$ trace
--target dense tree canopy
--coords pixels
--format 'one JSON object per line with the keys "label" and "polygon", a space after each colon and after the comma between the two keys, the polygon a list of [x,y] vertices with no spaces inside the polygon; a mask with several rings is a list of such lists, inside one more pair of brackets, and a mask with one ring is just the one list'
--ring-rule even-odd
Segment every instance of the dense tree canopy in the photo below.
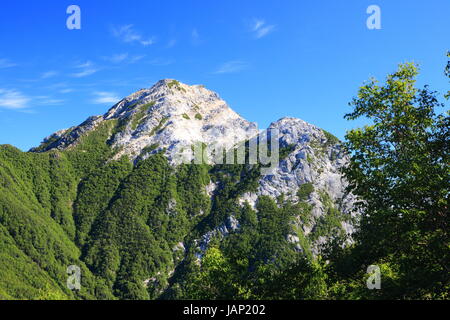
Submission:
{"label": "dense tree canopy", "polygon": [[[355,237],[355,246],[343,260],[347,259],[345,266],[347,270],[343,274],[348,275],[352,269],[356,274],[371,264],[382,265],[391,272],[384,273],[391,280],[390,287],[372,294],[380,297],[399,298],[448,298],[449,282],[449,232],[448,217],[449,183],[449,113],[442,113],[443,103],[439,102],[438,94],[426,86],[422,89],[416,88],[415,83],[418,70],[414,64],[402,64],[396,72],[388,76],[385,84],[380,85],[377,81],[371,80],[360,88],[358,95],[352,102],[353,112],[346,115],[346,119],[352,120],[364,117],[371,123],[363,128],[349,131],[346,136],[348,149],[351,155],[350,165],[343,171],[350,183],[349,189],[360,197],[359,208],[362,214],[360,228]],[[335,267],[343,269],[339,264]]]}

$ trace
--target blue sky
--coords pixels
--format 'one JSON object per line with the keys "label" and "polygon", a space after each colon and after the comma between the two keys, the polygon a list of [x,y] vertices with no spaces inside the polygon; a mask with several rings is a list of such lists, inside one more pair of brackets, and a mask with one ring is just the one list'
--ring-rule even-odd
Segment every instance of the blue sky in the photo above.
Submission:
{"label": "blue sky", "polygon": [[[256,121],[262,129],[283,116],[297,117],[317,125],[343,138],[345,131],[357,125],[342,118],[349,110],[348,103],[364,80],[372,76],[382,79],[401,62],[412,61],[420,63],[419,85],[428,84],[440,92],[448,91],[448,82],[442,73],[446,62],[445,52],[450,49],[450,0],[408,1],[404,0],[388,1],[373,0],[319,1],[210,0],[172,1],[143,0],[113,1],[16,0],[2,3],[0,20],[0,144],[12,144],[23,150],[38,145],[42,138],[58,130],[79,124],[89,116],[103,113],[119,99],[141,88],[149,87],[161,78],[174,78],[189,84],[202,84],[220,94],[234,110],[250,121]],[[81,30],[70,30],[66,28],[67,8],[71,3],[81,7]],[[381,30],[369,30],[366,25],[368,5],[377,4],[381,10]]]}

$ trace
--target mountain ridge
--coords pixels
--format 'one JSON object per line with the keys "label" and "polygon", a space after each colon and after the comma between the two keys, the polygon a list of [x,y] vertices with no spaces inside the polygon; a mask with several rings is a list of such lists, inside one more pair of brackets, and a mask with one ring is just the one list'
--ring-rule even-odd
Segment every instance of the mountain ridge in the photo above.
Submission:
{"label": "mountain ridge", "polygon": [[[112,145],[125,149],[117,155],[127,154],[135,159],[145,147],[156,143],[161,144],[161,148],[165,147],[171,149],[181,142],[181,145],[192,145],[195,141],[210,142],[214,141],[229,146],[250,138],[257,133],[256,124],[249,122],[241,117],[226,104],[216,93],[209,90],[200,85],[189,86],[172,79],[165,79],[159,81],[149,89],[142,89],[126,97],[113,106],[102,116],[92,116],[78,126],[56,132],[45,139],[40,147],[33,148],[29,151],[47,151],[53,148],[63,149],[78,139],[80,135],[93,129],[104,121],[116,119],[123,122],[124,126],[121,131],[113,138]],[[56,140],[60,140],[59,145]]]}
{"label": "mountain ridge", "polygon": [[[273,175],[262,175],[258,182],[258,189],[254,192],[247,192],[241,195],[238,201],[242,205],[247,201],[254,209],[259,196],[266,195],[274,199],[282,195],[293,201],[298,201],[297,191],[305,184],[310,184],[314,190],[309,194],[313,217],[319,219],[331,209],[323,204],[325,197],[339,204],[337,209],[350,217],[343,222],[343,228],[348,236],[355,230],[351,221],[357,218],[355,214],[351,215],[355,198],[352,194],[346,194],[346,183],[342,178],[339,170],[348,160],[338,138],[322,129],[299,118],[285,116],[271,123],[266,130],[258,130],[256,124],[249,122],[241,117],[228,106],[216,92],[211,91],[200,85],[188,85],[173,79],[161,79],[148,89],[141,89],[124,98],[113,106],[102,116],[91,116],[78,127],[72,127],[73,144],[83,135],[94,129],[104,121],[117,119],[126,123],[118,133],[112,135],[110,142],[112,147],[119,147],[112,159],[116,160],[125,155],[133,160],[146,158],[151,155],[163,151],[170,161],[175,153],[186,148],[190,148],[196,143],[214,143],[221,142],[227,152],[244,141],[254,139],[259,133],[276,129],[279,133],[279,143],[281,148],[296,146],[278,165]],[[61,143],[41,151],[66,148],[67,129],[56,135]],[[319,246],[327,241],[321,237],[313,249],[314,254],[319,254]],[[230,119],[243,125],[237,129],[225,122]],[[302,225],[303,231],[308,234],[313,231],[313,227]],[[207,191],[211,197],[214,193],[214,185],[210,183]],[[196,119],[191,115],[201,113],[203,119]],[[145,120],[132,126],[137,117]],[[294,234],[290,239],[299,242]]]}
{"label": "mountain ridge", "polygon": [[[191,298],[190,288],[193,277],[198,276],[198,265],[209,251],[218,247],[239,265],[245,260],[249,267],[240,271],[248,277],[248,285],[258,287],[251,270],[265,269],[269,265],[277,270],[304,256],[312,262],[329,240],[350,235],[357,215],[352,211],[353,196],[345,193],[346,183],[339,170],[349,160],[339,140],[323,130],[300,119],[285,117],[273,122],[267,130],[258,130],[257,126],[239,116],[217,94],[200,86],[189,86],[167,78],[148,89],[143,89],[119,101],[102,116],[92,116],[78,126],[56,132],[29,153],[6,146],[0,146],[0,209],[0,222],[8,249],[0,255],[1,261],[14,261],[14,252],[23,252],[22,260],[29,259],[36,261],[39,280],[13,284],[0,281],[0,297],[33,298],[51,295],[78,298],[122,299]],[[195,142],[206,145],[218,143],[229,153],[240,147],[247,153],[252,142],[260,148],[266,137],[270,142],[270,154],[275,155],[273,142],[280,146],[272,171],[263,174],[261,163],[250,164],[248,154],[244,163],[174,163],[170,157],[184,147],[190,149]],[[84,275],[80,292],[72,292],[65,287],[66,268],[70,265],[80,266]],[[17,270],[0,265],[0,271],[18,280]],[[271,129],[279,133],[271,136]]]}

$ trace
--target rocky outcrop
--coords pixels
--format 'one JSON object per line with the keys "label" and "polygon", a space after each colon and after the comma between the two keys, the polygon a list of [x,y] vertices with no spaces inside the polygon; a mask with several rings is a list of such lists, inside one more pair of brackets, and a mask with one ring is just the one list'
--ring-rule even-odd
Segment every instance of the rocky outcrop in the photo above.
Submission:
{"label": "rocky outcrop", "polygon": [[258,131],[256,124],[244,119],[230,108],[217,94],[199,85],[190,86],[171,79],[166,79],[158,82],[149,89],[142,89],[123,99],[102,116],[91,117],[79,126],[67,131],[56,133],[51,136],[52,143],[48,144],[48,139],[44,141],[42,147],[33,149],[32,151],[46,151],[52,149],[64,149],[77,142],[81,135],[95,128],[101,122],[115,119],[121,122],[121,130],[112,137],[112,147],[117,147],[120,151],[116,154],[115,159],[127,154],[130,158],[135,159],[139,156],[145,158],[150,145],[153,153],[164,149],[170,161],[184,149],[189,150],[195,143],[215,144],[227,149],[256,135]]}
{"label": "rocky outcrop", "polygon": [[280,148],[284,147],[293,146],[293,150],[284,159],[280,159],[279,164],[272,175],[263,175],[259,181],[258,191],[254,193],[246,193],[240,200],[241,204],[247,200],[253,207],[259,195],[266,195],[276,198],[283,194],[290,200],[298,201],[297,194],[300,186],[307,183],[311,183],[315,190],[309,195],[308,202],[314,205],[313,215],[317,217],[323,213],[323,208],[319,199],[319,191],[326,192],[334,202],[338,204],[341,211],[345,213],[350,213],[351,204],[354,200],[352,196],[345,193],[346,183],[342,176],[340,170],[348,160],[348,156],[346,155],[340,142],[330,134],[319,128],[302,120],[293,118],[283,118],[270,125],[269,130],[275,128],[279,130],[279,140]]}

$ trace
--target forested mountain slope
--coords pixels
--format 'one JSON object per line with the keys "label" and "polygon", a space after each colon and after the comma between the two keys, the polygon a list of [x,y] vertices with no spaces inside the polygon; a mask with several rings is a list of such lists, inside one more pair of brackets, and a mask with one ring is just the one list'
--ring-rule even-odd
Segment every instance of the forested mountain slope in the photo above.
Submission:
{"label": "forested mountain slope", "polygon": [[[200,86],[189,86],[174,80],[162,80],[149,89],[143,89],[122,100],[102,116],[91,117],[79,126],[60,131],[45,139],[41,145],[25,153],[7,144],[0,147],[0,299],[49,299],[54,298],[111,299],[251,298],[281,298],[284,293],[289,298],[289,292],[276,291],[273,285],[290,279],[281,280],[291,268],[299,268],[304,276],[302,292],[295,297],[320,297],[322,284],[314,278],[321,270],[316,258],[327,241],[352,233],[357,214],[352,212],[354,197],[346,192],[340,169],[349,160],[339,141],[329,133],[298,119],[284,118],[271,124],[270,129],[277,129],[280,161],[269,174],[261,174],[262,164],[250,164],[248,150],[258,133],[256,125],[240,117],[215,93]],[[243,144],[247,153],[244,164],[196,163],[180,163],[176,161],[177,154],[197,144],[206,145],[215,144],[228,152]],[[82,269],[81,290],[70,291],[66,285],[66,268],[72,264]],[[219,286],[209,286],[204,276],[213,276],[215,272],[226,275]]]}

